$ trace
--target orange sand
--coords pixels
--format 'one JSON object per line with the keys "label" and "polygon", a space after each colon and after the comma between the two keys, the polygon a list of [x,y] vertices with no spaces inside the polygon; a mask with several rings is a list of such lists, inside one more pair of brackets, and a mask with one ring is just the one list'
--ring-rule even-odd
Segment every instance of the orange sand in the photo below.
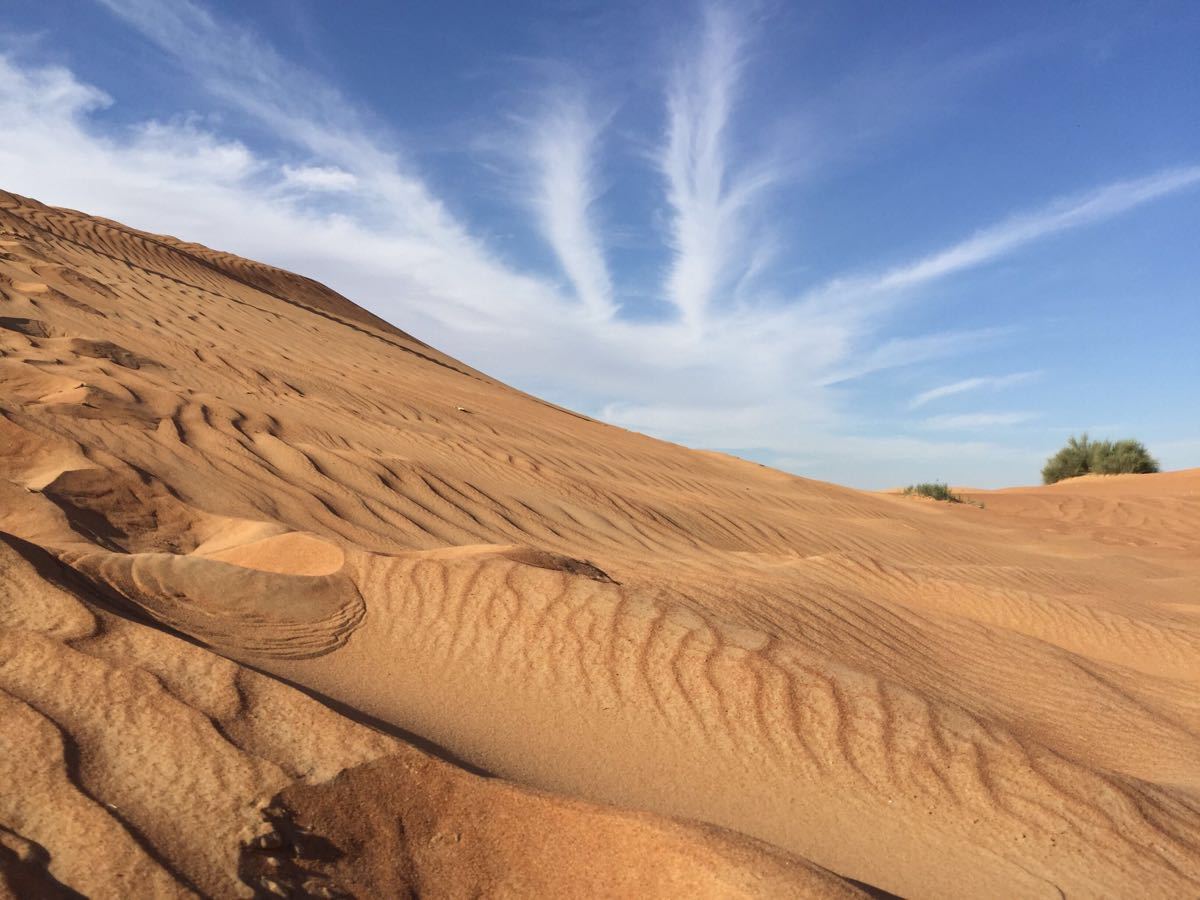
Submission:
{"label": "orange sand", "polygon": [[568,412],[511,389],[393,328],[315,282],[259,264],[0,192],[0,784],[0,896],[75,890],[91,896],[287,893],[312,895],[853,896],[863,887],[915,897],[1200,895],[1200,471],[1076,480],[1045,488],[970,493],[984,508],[864,493],[653,440]]}

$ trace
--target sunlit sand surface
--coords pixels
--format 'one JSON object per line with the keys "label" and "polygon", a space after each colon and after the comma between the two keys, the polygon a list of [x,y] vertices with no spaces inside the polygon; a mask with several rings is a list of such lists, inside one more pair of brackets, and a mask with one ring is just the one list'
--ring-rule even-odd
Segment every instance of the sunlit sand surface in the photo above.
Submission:
{"label": "sunlit sand surface", "polygon": [[239,258],[0,192],[0,869],[10,895],[120,897],[308,892],[312,896],[850,896],[873,889],[914,897],[1197,896],[1200,892],[1200,471],[1070,480],[1051,487],[966,493],[984,508],[861,492],[650,439],[569,412],[512,389],[403,333],[313,281]]}

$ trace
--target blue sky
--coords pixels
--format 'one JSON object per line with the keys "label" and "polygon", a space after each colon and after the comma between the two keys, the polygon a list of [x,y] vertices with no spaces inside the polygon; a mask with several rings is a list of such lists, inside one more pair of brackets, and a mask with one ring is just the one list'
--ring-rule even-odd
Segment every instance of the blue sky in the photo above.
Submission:
{"label": "blue sky", "polygon": [[319,279],[410,332],[510,383],[599,418],[694,446],[726,450],[806,475],[872,489],[933,479],[986,487],[1036,482],[1041,462],[1073,433],[1142,438],[1169,468],[1200,465],[1200,5],[1183,3],[447,3],[193,2],[186,0],[45,0],[0,7],[0,187],[274,263]]}

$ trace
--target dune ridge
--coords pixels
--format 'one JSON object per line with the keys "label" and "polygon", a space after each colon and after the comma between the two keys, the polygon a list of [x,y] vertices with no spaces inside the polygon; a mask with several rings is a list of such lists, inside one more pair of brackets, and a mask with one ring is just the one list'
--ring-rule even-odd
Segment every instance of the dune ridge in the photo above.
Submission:
{"label": "dune ridge", "polygon": [[[10,783],[29,784],[0,805],[0,868],[8,879],[115,897],[126,877],[165,895],[337,892],[852,896],[862,888],[918,897],[1197,894],[1200,878],[1200,470],[969,494],[986,507],[929,504],[802,479],[719,454],[692,451],[599,423],[515,391],[395,329],[318,283],[268,266],[0,192],[0,698],[11,738]],[[383,834],[389,815],[405,822],[401,844]]]}

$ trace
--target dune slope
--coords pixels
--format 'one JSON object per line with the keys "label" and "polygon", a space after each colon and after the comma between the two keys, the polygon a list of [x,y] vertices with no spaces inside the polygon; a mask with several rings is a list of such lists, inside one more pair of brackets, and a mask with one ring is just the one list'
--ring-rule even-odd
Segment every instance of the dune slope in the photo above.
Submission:
{"label": "dune slope", "polygon": [[390,894],[853,895],[862,885],[907,896],[1193,895],[1200,886],[1200,470],[981,494],[985,509],[863,493],[652,440],[576,415],[509,388],[384,323],[315,282],[239,258],[0,192],[0,700],[9,790],[0,801],[0,867],[9,881],[118,897],[130,880],[162,894],[292,891]]}

